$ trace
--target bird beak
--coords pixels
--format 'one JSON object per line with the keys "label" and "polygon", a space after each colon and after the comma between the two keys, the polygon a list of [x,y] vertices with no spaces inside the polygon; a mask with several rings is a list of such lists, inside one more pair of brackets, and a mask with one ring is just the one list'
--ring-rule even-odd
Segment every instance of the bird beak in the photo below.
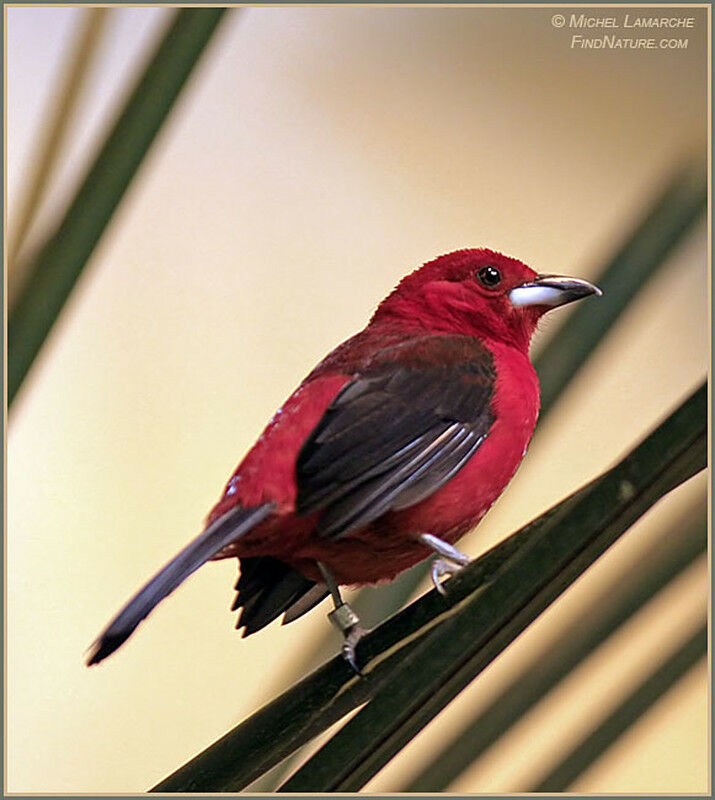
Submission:
{"label": "bird beak", "polygon": [[507,293],[514,307],[541,306],[552,308],[566,304],[590,295],[602,296],[602,292],[598,287],[582,279],[552,275],[538,275],[535,279],[514,288]]}

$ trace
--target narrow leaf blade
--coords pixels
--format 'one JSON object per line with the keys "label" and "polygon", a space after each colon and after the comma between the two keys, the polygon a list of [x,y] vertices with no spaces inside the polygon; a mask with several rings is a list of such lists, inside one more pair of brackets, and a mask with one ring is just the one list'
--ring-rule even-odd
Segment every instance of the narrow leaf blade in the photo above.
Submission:
{"label": "narrow leaf blade", "polygon": [[7,396],[11,405],[25,377],[148,150],[225,12],[225,8],[183,8],[176,12],[174,19],[150,63],[133,92],[55,232],[36,256],[10,314],[8,324]]}

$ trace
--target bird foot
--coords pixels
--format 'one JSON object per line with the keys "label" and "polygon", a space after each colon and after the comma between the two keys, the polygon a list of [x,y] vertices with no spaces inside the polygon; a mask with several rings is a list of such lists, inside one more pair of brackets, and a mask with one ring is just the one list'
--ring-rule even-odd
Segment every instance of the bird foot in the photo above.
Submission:
{"label": "bird foot", "polygon": [[442,557],[436,557],[432,563],[430,573],[432,582],[436,590],[445,597],[446,591],[442,579],[445,576],[451,577],[456,574],[464,568],[465,564],[461,564]]}
{"label": "bird foot", "polygon": [[323,563],[318,561],[316,563],[322,574],[333,599],[335,606],[333,610],[328,614],[328,618],[331,622],[342,634],[344,638],[342,649],[343,657],[358,676],[363,675],[358,665],[356,655],[356,645],[367,631],[361,626],[358,614],[353,610],[351,606],[343,601],[336,580],[330,569]]}
{"label": "bird foot", "polygon": [[367,632],[360,624],[359,616],[347,603],[343,602],[327,615],[331,622],[343,634],[344,640],[341,651],[344,658],[357,675],[363,675],[358,665],[356,654],[356,645]]}
{"label": "bird foot", "polygon": [[363,677],[363,673],[358,665],[356,651],[356,645],[368,631],[359,625],[356,625],[346,633],[341,651],[343,657],[358,676]]}
{"label": "bird foot", "polygon": [[446,594],[441,578],[446,575],[451,577],[471,562],[469,556],[463,553],[449,543],[431,534],[422,534],[419,538],[421,542],[432,550],[437,556],[432,563],[431,570],[431,579],[436,589],[441,595]]}

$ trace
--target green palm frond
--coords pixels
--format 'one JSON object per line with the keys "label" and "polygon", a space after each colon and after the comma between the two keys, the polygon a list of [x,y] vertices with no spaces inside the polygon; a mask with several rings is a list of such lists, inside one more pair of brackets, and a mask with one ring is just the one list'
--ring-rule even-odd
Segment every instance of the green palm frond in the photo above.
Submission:
{"label": "green palm frond", "polygon": [[176,11],[173,20],[108,136],[56,230],[39,250],[27,270],[27,275],[9,316],[8,333],[7,396],[11,405],[25,377],[146,154],[225,12],[225,8],[184,8]]}
{"label": "green palm frond", "polygon": [[504,688],[472,719],[458,730],[424,767],[401,791],[411,793],[445,791],[451,783],[601,645],[640,610],[653,597],[705,553],[707,546],[706,498],[702,498],[695,510],[691,509],[676,524],[671,525],[650,543],[647,553],[638,559],[637,572],[631,563],[620,570],[591,601],[589,614],[576,620],[526,662]]}

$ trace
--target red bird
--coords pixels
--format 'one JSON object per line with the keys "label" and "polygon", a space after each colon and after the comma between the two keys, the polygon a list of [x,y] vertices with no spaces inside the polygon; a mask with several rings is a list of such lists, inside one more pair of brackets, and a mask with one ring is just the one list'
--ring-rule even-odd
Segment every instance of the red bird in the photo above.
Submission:
{"label": "red bird", "polygon": [[233,609],[241,609],[237,625],[248,636],[284,613],[284,623],[292,621],[332,594],[336,608],[329,616],[345,635],[344,656],[355,667],[354,645],[362,632],[356,614],[341,600],[338,585],[363,585],[388,580],[434,553],[432,579],[440,591],[442,576],[455,572],[470,560],[452,544],[480,520],[513,477],[531,439],[539,410],[539,384],[527,352],[539,318],[548,310],[601,291],[584,280],[538,274],[520,261],[486,249],[465,249],[441,256],[408,275],[379,306],[366,328],[336,348],[313,370],[279,410],[234,473],[207,519],[206,529],[162,569],[124,607],[94,643],[87,663],[96,664],[120,646],[156,605],[207,560],[237,556],[241,567]]}

